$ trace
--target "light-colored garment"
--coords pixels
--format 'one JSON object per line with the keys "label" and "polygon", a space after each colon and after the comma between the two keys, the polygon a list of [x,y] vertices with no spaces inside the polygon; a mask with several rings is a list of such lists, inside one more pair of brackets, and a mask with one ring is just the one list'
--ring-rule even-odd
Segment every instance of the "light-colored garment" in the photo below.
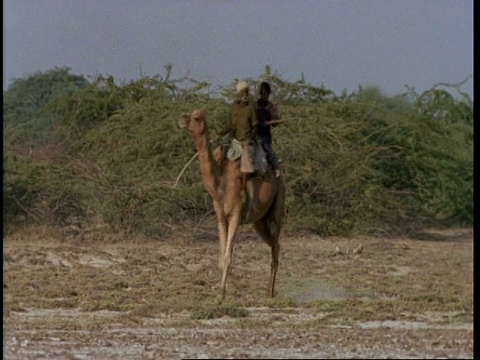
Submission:
{"label": "light-colored garment", "polygon": [[243,81],[239,81],[236,85],[236,89],[237,93],[240,93],[242,90],[247,89],[248,89],[248,84],[247,82],[242,80]]}
{"label": "light-colored garment", "polygon": [[231,161],[235,161],[241,157],[242,153],[242,146],[241,142],[234,138],[233,138],[231,142],[230,147],[227,152],[227,158]]}
{"label": "light-colored garment", "polygon": [[256,171],[263,175],[267,172],[268,168],[268,164],[266,160],[266,156],[265,152],[262,147],[260,142],[256,141],[254,145],[246,143],[243,144],[239,141],[234,138],[231,143],[230,147],[227,152],[227,158],[231,161],[235,161],[240,159],[240,171],[243,173],[253,173]]}
{"label": "light-colored garment", "polygon": [[248,174],[253,173],[255,172],[254,161],[255,150],[253,145],[248,144],[244,144],[242,150],[242,154],[241,158],[240,169],[241,173],[245,173]]}

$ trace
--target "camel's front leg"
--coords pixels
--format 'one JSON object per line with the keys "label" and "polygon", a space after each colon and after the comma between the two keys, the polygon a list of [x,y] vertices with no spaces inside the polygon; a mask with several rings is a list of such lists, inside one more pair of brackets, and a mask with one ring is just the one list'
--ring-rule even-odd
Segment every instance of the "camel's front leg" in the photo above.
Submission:
{"label": "camel's front leg", "polygon": [[219,236],[219,243],[220,247],[219,254],[219,260],[218,265],[220,270],[223,270],[224,268],[225,255],[226,251],[227,235],[228,228],[227,227],[227,223],[224,218],[223,222],[220,218],[217,225]]}
{"label": "camel's front leg", "polygon": [[227,276],[230,270],[232,262],[233,254],[233,242],[237,232],[240,222],[242,206],[240,203],[234,210],[228,223],[228,230],[226,246],[223,268],[223,272],[221,284],[222,290],[222,298],[225,299],[226,289],[226,284]]}
{"label": "camel's front leg", "polygon": [[224,266],[224,260],[226,248],[227,234],[228,229],[227,226],[228,226],[224,212],[222,207],[220,203],[214,202],[214,208],[216,213],[217,219],[217,226],[219,238],[219,243],[220,247],[219,254],[219,261],[218,265],[220,270],[223,270]]}

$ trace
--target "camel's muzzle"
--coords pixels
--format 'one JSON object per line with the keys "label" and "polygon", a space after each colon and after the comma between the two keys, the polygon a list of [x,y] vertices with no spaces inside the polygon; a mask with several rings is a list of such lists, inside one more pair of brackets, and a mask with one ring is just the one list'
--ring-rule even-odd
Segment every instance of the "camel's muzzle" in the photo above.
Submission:
{"label": "camel's muzzle", "polygon": [[178,124],[179,128],[183,128],[187,127],[188,123],[190,119],[190,115],[185,113],[181,115],[178,121]]}

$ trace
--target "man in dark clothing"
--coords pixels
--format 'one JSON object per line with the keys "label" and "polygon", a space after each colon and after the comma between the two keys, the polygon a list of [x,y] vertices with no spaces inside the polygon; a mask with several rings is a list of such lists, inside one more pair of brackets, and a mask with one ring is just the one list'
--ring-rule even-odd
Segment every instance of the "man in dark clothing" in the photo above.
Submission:
{"label": "man in dark clothing", "polygon": [[272,143],[271,126],[275,126],[279,123],[284,121],[279,120],[278,111],[272,102],[268,100],[271,92],[270,85],[266,82],[262,82],[260,88],[260,98],[256,103],[256,110],[258,125],[257,135],[261,138],[263,147],[267,155],[267,159],[273,170],[276,178],[280,176],[280,172],[278,169],[278,164],[272,148]]}

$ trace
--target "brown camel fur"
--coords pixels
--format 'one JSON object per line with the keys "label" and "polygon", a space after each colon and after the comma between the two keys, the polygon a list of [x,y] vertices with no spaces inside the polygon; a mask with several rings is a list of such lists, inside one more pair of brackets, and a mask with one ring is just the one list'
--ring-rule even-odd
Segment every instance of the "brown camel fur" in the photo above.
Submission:
{"label": "brown camel fur", "polygon": [[208,131],[203,110],[196,110],[191,114],[183,114],[179,120],[179,126],[187,128],[193,140],[198,153],[203,182],[206,190],[212,199],[217,219],[220,247],[219,266],[223,273],[221,282],[222,298],[225,298],[227,276],[231,268],[233,251],[233,243],[239,226],[242,222],[242,216],[248,204],[246,198],[254,199],[254,207],[245,223],[253,224],[256,231],[260,236],[271,248],[271,268],[269,290],[271,297],[275,296],[274,287],[279,261],[279,237],[284,210],[285,188],[281,178],[275,178],[271,170],[265,176],[248,178],[246,182],[253,182],[249,187],[254,193],[247,196],[241,188],[242,184],[242,175],[240,171],[239,160],[234,162],[224,159],[220,146],[213,153],[210,149]]}

